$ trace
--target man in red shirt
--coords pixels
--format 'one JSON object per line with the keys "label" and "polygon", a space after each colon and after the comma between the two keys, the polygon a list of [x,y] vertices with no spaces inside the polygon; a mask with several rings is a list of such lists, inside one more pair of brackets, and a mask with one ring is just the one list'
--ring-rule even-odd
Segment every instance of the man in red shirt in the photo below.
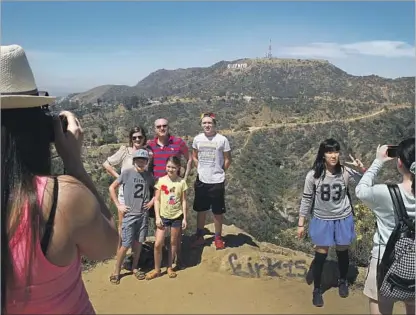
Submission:
{"label": "man in red shirt", "polygon": [[175,137],[169,133],[169,127],[167,119],[163,118],[155,120],[155,128],[156,138],[148,140],[148,144],[151,148],[153,152],[153,174],[156,180],[157,179],[165,175],[166,175],[166,160],[171,156],[176,156],[180,157],[183,156],[187,162],[184,178],[186,180],[192,167],[192,159],[189,154],[189,150],[187,145],[184,140],[179,137]]}

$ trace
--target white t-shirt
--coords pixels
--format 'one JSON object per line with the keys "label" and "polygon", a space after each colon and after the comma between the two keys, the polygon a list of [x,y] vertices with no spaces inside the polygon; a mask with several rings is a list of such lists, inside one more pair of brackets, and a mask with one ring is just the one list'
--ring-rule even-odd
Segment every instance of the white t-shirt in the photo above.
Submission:
{"label": "white t-shirt", "polygon": [[213,137],[208,137],[203,133],[196,135],[193,141],[192,147],[198,151],[198,166],[197,168],[199,179],[202,183],[212,184],[221,183],[225,181],[224,161],[224,157],[223,153],[231,151],[228,139],[224,136],[217,133]]}

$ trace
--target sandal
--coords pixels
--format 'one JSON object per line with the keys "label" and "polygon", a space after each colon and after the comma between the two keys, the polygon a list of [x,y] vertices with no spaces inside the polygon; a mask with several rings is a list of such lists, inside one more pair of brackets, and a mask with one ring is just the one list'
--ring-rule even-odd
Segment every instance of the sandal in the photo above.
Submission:
{"label": "sandal", "polygon": [[134,271],[133,270],[133,275],[139,280],[144,280],[146,278],[146,274],[142,271],[138,270]]}
{"label": "sandal", "polygon": [[171,278],[175,278],[177,277],[177,273],[172,269],[174,268],[168,268],[167,271],[168,277]]}
{"label": "sandal", "polygon": [[120,283],[120,279],[121,279],[120,275],[112,275],[109,277],[110,283],[117,285]]}
{"label": "sandal", "polygon": [[156,278],[160,276],[161,276],[161,272],[160,271],[158,272],[155,270],[152,271],[147,274],[146,273],[145,279],[147,280],[151,280]]}

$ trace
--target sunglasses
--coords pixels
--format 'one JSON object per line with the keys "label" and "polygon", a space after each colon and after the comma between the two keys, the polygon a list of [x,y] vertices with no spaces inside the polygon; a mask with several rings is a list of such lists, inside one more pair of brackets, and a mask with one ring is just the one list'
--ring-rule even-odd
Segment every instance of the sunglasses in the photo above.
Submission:
{"label": "sunglasses", "polygon": [[157,125],[156,127],[157,129],[161,129],[163,126],[163,128],[167,128],[169,126],[166,124],[162,125]]}
{"label": "sunglasses", "polygon": [[132,140],[137,140],[135,139],[139,140],[143,139],[143,136],[132,136]]}
{"label": "sunglasses", "polygon": [[209,117],[213,119],[215,119],[215,117],[216,117],[214,113],[210,112],[206,112],[208,113],[202,113],[200,117],[201,121],[204,117]]}

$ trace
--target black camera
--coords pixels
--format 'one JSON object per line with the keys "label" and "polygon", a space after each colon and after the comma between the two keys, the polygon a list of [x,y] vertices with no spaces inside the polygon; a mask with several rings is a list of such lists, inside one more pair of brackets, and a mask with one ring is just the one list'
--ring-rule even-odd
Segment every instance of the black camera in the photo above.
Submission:
{"label": "black camera", "polygon": [[389,145],[387,149],[387,156],[393,158],[399,157],[398,156],[398,145]]}
{"label": "black camera", "polygon": [[[45,114],[46,118],[46,123],[48,127],[49,132],[49,136],[50,142],[54,142],[55,141],[54,122],[53,124],[54,118],[59,114],[52,113],[49,108],[49,104],[42,106],[42,108]],[[67,118],[64,116],[59,116],[61,123],[63,131],[65,134],[67,132],[68,124]],[[39,91],[39,96],[49,96],[49,92],[43,92]]]}
{"label": "black camera", "polygon": [[[50,142],[55,142],[55,140],[54,123],[53,121],[57,114],[54,114],[50,112],[47,115],[49,116],[48,121],[49,119],[48,125],[49,125],[48,129],[49,129],[50,138]],[[64,116],[60,116],[59,119],[60,117],[63,132],[65,133],[67,132],[68,122],[66,117]]]}

